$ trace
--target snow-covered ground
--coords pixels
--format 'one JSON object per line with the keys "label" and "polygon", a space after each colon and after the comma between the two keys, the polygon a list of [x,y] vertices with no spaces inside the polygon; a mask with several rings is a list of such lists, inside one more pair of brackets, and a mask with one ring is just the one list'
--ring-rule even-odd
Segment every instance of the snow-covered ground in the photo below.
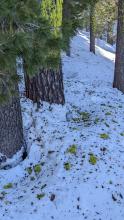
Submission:
{"label": "snow-covered ground", "polygon": [[29,101],[22,97],[22,105],[24,125],[25,136],[28,142],[29,153],[28,158],[12,169],[0,171],[0,220],[48,220],[52,219],[57,220],[124,220],[124,95],[112,87],[114,67],[114,49],[103,42],[98,41],[96,48],[97,52],[96,55],[89,53],[89,43],[88,34],[81,32],[72,40],[72,53],[70,58],[63,54],[63,63],[64,81],[66,104],[65,106],[50,105],[46,103],[39,110]]}

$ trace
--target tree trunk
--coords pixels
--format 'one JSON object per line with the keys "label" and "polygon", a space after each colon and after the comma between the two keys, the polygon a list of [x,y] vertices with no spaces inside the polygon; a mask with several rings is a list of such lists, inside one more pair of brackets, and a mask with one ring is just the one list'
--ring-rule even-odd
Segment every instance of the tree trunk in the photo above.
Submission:
{"label": "tree trunk", "polygon": [[62,68],[61,67],[56,70],[57,71],[50,69],[41,69],[39,74],[31,78],[26,74],[25,75],[25,81],[26,93],[26,97],[32,100],[33,102],[38,103],[41,101],[39,100],[49,102],[50,104],[54,103],[63,105],[65,103],[64,92],[63,83],[63,79]]}
{"label": "tree trunk", "polygon": [[114,80],[113,87],[118,89],[124,93],[124,0],[119,0],[118,5],[118,22],[117,33],[117,37],[116,54],[115,69]]}
{"label": "tree trunk", "polygon": [[111,44],[112,46],[113,44],[113,24],[110,22],[108,22],[107,29],[107,43]]}
{"label": "tree trunk", "polygon": [[13,97],[5,104],[0,104],[0,152],[8,158],[11,158],[16,152],[20,150],[23,144],[23,135],[22,120],[20,102],[19,97]]}
{"label": "tree trunk", "polygon": [[69,41],[68,47],[66,53],[66,54],[69,58],[71,55],[71,48],[70,43]]}
{"label": "tree trunk", "polygon": [[[70,0],[64,0],[63,3],[63,17],[62,15],[63,21],[63,23],[64,27],[66,25],[67,26],[68,24],[70,29],[70,22],[69,22],[71,18],[72,20],[71,15]],[[69,31],[71,31],[67,29],[66,31],[65,29],[66,34],[65,32],[64,35],[66,35],[66,44],[67,44],[66,54],[69,58],[71,55],[71,40],[69,35],[71,34],[68,34],[67,36],[67,32]]]}
{"label": "tree trunk", "polygon": [[93,52],[95,55],[95,3],[91,3],[90,8],[90,52]]}

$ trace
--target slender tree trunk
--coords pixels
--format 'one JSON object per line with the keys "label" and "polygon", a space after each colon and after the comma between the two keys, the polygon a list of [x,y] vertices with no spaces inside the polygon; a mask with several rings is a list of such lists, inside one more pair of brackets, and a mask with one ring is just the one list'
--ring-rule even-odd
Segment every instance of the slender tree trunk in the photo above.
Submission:
{"label": "slender tree trunk", "polygon": [[118,22],[117,33],[117,37],[116,54],[115,69],[114,80],[113,87],[118,89],[124,93],[124,0],[119,0],[118,5]]}
{"label": "slender tree trunk", "polygon": [[[69,2],[70,4],[70,0],[64,0],[63,3],[63,14],[62,18],[63,16],[63,21],[67,20],[65,21],[67,21],[71,19],[71,12]],[[67,36],[67,40],[66,38],[67,42],[66,41],[67,45],[66,55],[69,57],[71,56],[71,42],[70,37]]]}
{"label": "slender tree trunk", "polygon": [[113,24],[110,22],[108,22],[107,33],[107,43],[108,43],[112,45],[113,45]]}
{"label": "slender tree trunk", "polygon": [[1,153],[7,157],[10,158],[18,151],[20,150],[23,144],[23,135],[22,120],[20,102],[19,97],[13,97],[5,104],[0,104],[0,153]]}
{"label": "slender tree trunk", "polygon": [[93,52],[95,55],[95,3],[91,3],[90,8],[90,52]]}
{"label": "slender tree trunk", "polygon": [[66,54],[69,58],[71,55],[71,48],[70,43],[69,41],[68,47],[66,53]]}
{"label": "slender tree trunk", "polygon": [[26,97],[30,99],[34,102],[37,103],[41,101],[39,100],[49,102],[50,104],[54,103],[63,105],[65,102],[64,94],[63,81],[63,77],[62,70],[61,66],[56,71],[51,69],[41,69],[39,74],[31,78],[26,74],[25,77],[26,96]]}
{"label": "slender tree trunk", "polygon": [[89,32],[90,30],[89,19],[88,17],[88,21],[86,18],[85,28],[86,32]]}

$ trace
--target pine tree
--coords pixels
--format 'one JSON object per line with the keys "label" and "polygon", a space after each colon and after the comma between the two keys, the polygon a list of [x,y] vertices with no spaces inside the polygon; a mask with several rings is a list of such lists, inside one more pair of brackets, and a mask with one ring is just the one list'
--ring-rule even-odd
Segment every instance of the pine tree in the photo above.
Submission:
{"label": "pine tree", "polygon": [[99,0],[97,4],[96,5],[96,10],[95,17],[97,29],[96,30],[96,36],[102,38],[104,38],[107,42],[111,44],[115,43],[116,35],[113,30],[116,23],[117,17],[117,11],[116,0],[103,0],[105,1]]}
{"label": "pine tree", "polygon": [[20,56],[25,57],[25,59],[29,61],[27,66],[28,68],[32,65],[32,67],[35,71],[35,63],[32,64],[30,59],[29,58],[29,51],[32,51],[33,45],[32,43],[35,33],[34,29],[36,29],[38,22],[38,18],[39,8],[37,0],[32,2],[31,0],[22,1],[14,0],[13,1],[9,0],[1,0],[0,3],[0,153],[8,157],[12,157],[24,144],[23,131],[21,111],[19,96],[18,89],[18,82],[19,78],[16,73],[16,59]]}
{"label": "pine tree", "polygon": [[50,31],[49,36],[48,40],[47,38],[46,49],[44,49],[48,52],[46,55],[46,62],[42,64],[42,58],[41,61],[41,65],[39,69],[39,74],[38,74],[33,77],[29,77],[29,75],[25,74],[26,93],[26,97],[29,98],[35,102],[39,103],[41,99],[41,101],[46,101],[50,103],[64,104],[65,101],[64,96],[63,79],[61,61],[61,39],[62,35],[61,32],[62,20],[63,0],[59,0],[55,1],[51,0],[42,0],[41,5],[41,17],[45,20],[49,22]]}

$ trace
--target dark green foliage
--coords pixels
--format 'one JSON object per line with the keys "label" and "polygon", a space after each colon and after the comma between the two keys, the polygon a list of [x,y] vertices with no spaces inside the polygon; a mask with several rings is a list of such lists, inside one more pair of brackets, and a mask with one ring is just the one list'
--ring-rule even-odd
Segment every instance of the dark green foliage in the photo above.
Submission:
{"label": "dark green foliage", "polygon": [[15,84],[18,80],[16,73],[17,66],[16,65],[16,61],[17,57],[22,57],[24,62],[24,66],[27,74],[32,75],[39,71],[39,68],[43,67],[54,66],[59,62],[57,58],[60,51],[58,53],[59,40],[53,38],[53,35],[51,31],[51,27],[49,21],[42,16],[41,10],[41,6],[37,0],[31,1],[32,0],[21,1],[15,0],[11,1],[9,0],[0,1],[0,101],[4,101],[7,98],[14,94],[15,88]]}

